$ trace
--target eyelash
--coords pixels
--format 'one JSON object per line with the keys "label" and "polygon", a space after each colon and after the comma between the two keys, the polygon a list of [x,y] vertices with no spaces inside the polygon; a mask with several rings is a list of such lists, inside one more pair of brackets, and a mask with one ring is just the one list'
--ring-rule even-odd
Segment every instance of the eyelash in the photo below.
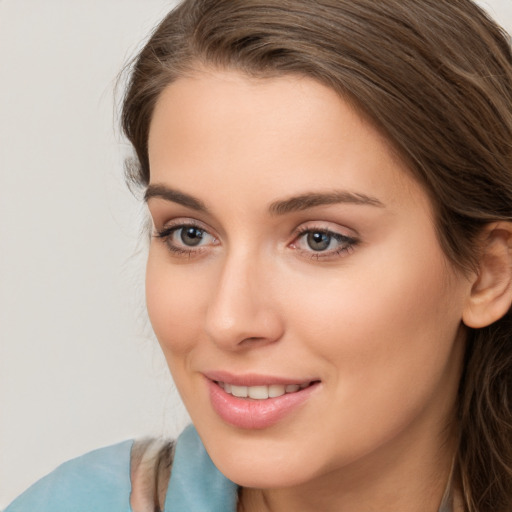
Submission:
{"label": "eyelash", "polygon": [[172,237],[177,231],[193,228],[214,238],[208,231],[198,224],[191,222],[184,222],[178,224],[167,226],[156,232],[154,237],[163,240],[169,250],[177,256],[188,256],[189,258],[199,254],[204,250],[202,246],[187,249],[183,247],[178,246],[172,242]]}
{"label": "eyelash", "polygon": [[306,254],[308,258],[315,260],[327,259],[352,253],[359,241],[355,237],[350,237],[324,227],[306,226],[297,228],[295,235],[295,238],[291,245],[293,246],[297,243],[297,241],[309,234],[320,234],[325,235],[338,242],[341,245],[335,249],[326,251],[303,250],[297,248],[301,253]]}
{"label": "eyelash", "polygon": [[[298,228],[294,234],[294,239],[290,246],[299,251],[302,255],[314,260],[319,260],[340,257],[345,254],[350,254],[359,242],[356,238],[350,237],[324,227],[320,228],[312,226],[304,226]],[[199,246],[195,248],[184,248],[185,246],[178,246],[172,242],[172,236],[180,230],[191,229],[195,229],[211,237],[216,240],[207,230],[198,224],[191,222],[182,223],[166,226],[154,234],[155,238],[161,239],[172,253],[179,257],[188,256],[189,258],[200,255],[205,248]],[[298,241],[309,234],[320,234],[325,235],[338,242],[340,246],[333,250],[323,251],[314,251],[314,249],[307,250],[297,247]]]}

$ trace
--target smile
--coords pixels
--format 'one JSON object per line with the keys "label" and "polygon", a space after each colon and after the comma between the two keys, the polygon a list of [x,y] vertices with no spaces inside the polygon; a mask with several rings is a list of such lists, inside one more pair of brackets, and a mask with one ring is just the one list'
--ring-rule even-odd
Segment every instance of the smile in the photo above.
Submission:
{"label": "smile", "polygon": [[233,426],[244,429],[262,429],[272,427],[303,407],[321,388],[321,381],[315,380],[296,382],[275,377],[252,376],[234,376],[221,372],[209,373],[205,381],[209,392],[210,402],[214,411],[225,422]]}
{"label": "smile", "polygon": [[230,383],[217,381],[216,384],[220,387],[227,393],[238,398],[248,398],[256,400],[265,400],[269,398],[276,398],[289,393],[295,393],[310,386],[313,382],[306,382],[308,383],[282,385],[278,384],[251,386],[235,385]]}

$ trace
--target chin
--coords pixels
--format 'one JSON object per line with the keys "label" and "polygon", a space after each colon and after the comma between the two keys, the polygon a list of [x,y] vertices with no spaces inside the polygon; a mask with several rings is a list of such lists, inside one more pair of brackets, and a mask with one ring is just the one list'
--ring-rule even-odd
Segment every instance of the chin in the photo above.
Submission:
{"label": "chin", "polygon": [[261,489],[270,489],[289,488],[302,485],[309,481],[313,480],[314,476],[311,472],[311,468],[298,468],[294,465],[289,464],[277,466],[273,461],[257,460],[252,459],[247,461],[235,460],[224,463],[216,464],[221,472],[228,478],[241,487]]}
{"label": "chin", "polygon": [[292,487],[301,485],[315,478],[321,471],[315,458],[308,449],[306,454],[300,447],[308,448],[304,442],[289,434],[286,441],[280,436],[274,436],[261,432],[241,432],[236,435],[230,434],[223,436],[218,429],[213,437],[211,431],[205,436],[200,433],[206,448],[216,467],[228,478],[240,486],[250,488],[267,489]]}

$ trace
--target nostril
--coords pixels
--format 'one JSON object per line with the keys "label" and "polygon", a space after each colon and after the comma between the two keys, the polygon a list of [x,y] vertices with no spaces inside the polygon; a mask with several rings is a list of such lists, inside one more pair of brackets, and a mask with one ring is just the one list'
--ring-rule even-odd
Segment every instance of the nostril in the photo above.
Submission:
{"label": "nostril", "polygon": [[252,343],[261,341],[265,341],[266,340],[262,337],[247,337],[240,342],[243,343]]}

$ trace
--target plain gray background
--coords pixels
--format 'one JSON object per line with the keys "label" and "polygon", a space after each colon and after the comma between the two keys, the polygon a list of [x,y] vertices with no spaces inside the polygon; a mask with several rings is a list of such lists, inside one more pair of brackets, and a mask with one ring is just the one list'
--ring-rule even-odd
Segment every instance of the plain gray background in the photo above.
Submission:
{"label": "plain gray background", "polygon": [[[176,435],[187,420],[146,321],[143,296],[144,244],[139,241],[143,209],[127,190],[122,179],[122,161],[128,150],[116,127],[114,89],[117,74],[155,24],[175,3],[168,0],[0,0],[0,509],[31,483],[61,462],[89,450],[132,437],[147,435]],[[501,24],[512,30],[512,0],[482,0]]]}
{"label": "plain gray background", "polygon": [[159,0],[2,0],[0,8],[0,509],[24,488],[63,461],[91,449],[135,436],[177,433],[184,415],[176,408],[177,401],[164,363],[145,323],[143,290],[144,254],[138,247],[141,207],[123,184],[122,162],[127,150],[116,127],[114,93],[116,76],[158,20],[170,9],[174,2]]}

